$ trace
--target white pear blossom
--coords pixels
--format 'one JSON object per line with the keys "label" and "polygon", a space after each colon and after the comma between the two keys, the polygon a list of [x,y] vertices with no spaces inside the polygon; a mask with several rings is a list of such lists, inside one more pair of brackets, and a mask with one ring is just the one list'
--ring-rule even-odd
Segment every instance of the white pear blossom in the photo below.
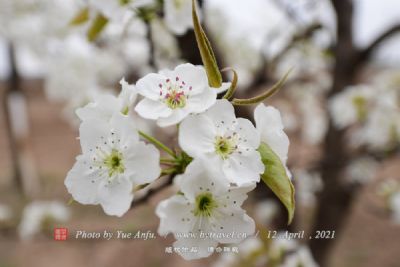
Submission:
{"label": "white pear blossom", "polygon": [[319,266],[315,261],[313,257],[309,248],[305,246],[300,246],[295,252],[295,253],[288,255],[285,261],[281,266],[282,267],[297,267],[301,266],[308,267],[317,267]]}
{"label": "white pear blossom", "polygon": [[172,32],[178,35],[184,34],[188,29],[193,28],[192,13],[192,0],[164,0],[164,15],[165,13],[164,19],[167,26]]}
{"label": "white pear blossom", "polygon": [[261,103],[256,108],[254,111],[254,117],[256,124],[256,128],[261,138],[261,142],[266,143],[275,153],[280,159],[282,163],[285,167],[287,171],[288,176],[291,177],[290,173],[286,166],[287,156],[288,158],[289,141],[288,137],[284,131],[284,128],[280,113],[276,108],[269,106],[268,107]]}
{"label": "white pear blossom", "polygon": [[296,193],[297,200],[302,204],[306,206],[314,205],[316,201],[316,193],[320,192],[323,188],[323,182],[319,173],[315,172],[311,172],[304,170],[295,170]]}
{"label": "white pear blossom", "polygon": [[332,98],[329,103],[329,110],[333,119],[334,123],[337,128],[342,129],[355,123],[361,121],[365,120],[368,114],[368,107],[370,101],[374,95],[374,89],[366,85],[359,85],[357,86],[351,86],[347,87],[340,93]]}
{"label": "white pear blossom", "polygon": [[371,157],[364,156],[366,157],[359,158],[350,162],[349,166],[346,167],[345,171],[345,175],[348,182],[353,183],[365,184],[370,182],[374,177],[376,174],[379,167],[379,163],[374,159]]}
{"label": "white pear blossom", "polygon": [[355,134],[353,137],[353,143],[358,144],[366,144],[370,149],[377,150],[389,148],[396,144],[400,141],[400,114],[398,110],[393,110],[389,111],[386,109],[376,108],[372,109],[364,126],[361,128]]}
{"label": "white pear blossom", "polygon": [[119,21],[130,15],[133,15],[134,8],[138,8],[153,4],[155,0],[89,0],[90,7],[101,13],[108,18],[112,20]]}
{"label": "white pear blossom", "polygon": [[82,122],[80,129],[80,141],[82,150],[82,154],[77,157],[76,162],[73,167],[69,172],[65,181],[65,185],[75,200],[83,204],[100,204],[105,212],[110,215],[122,216],[129,208],[133,199],[132,189],[136,186],[154,181],[160,175],[159,156],[159,151],[152,145],[147,145],[143,142],[139,141],[139,137],[135,126],[130,118],[119,113],[113,115],[108,123],[103,120],[91,119]]}
{"label": "white pear blossom", "polygon": [[302,138],[309,144],[314,145],[318,144],[322,142],[325,136],[328,129],[328,125],[327,114],[325,107],[321,105],[321,99],[316,96],[315,93],[310,90],[307,93],[303,94],[301,99],[297,102],[300,102],[298,103],[302,118]]}
{"label": "white pear blossom", "polygon": [[156,209],[156,213],[160,219],[159,234],[164,236],[172,232],[177,240],[174,244],[174,247],[180,247],[197,248],[197,252],[189,252],[179,251],[180,255],[187,260],[202,258],[208,256],[213,252],[208,249],[210,247],[216,247],[218,243],[238,243],[254,233],[255,229],[255,223],[246,213],[241,207],[242,204],[247,197],[247,193],[255,188],[255,183],[240,187],[232,187],[225,181],[219,178],[220,173],[209,170],[201,160],[194,160],[187,168],[184,174],[177,178],[177,183],[180,187],[181,194],[176,195],[159,203]]}
{"label": "white pear blossom", "polygon": [[[63,42],[55,43],[48,57],[48,71],[45,82],[45,91],[50,100],[55,101],[62,101],[67,103],[67,108],[74,110],[87,104],[100,94],[108,91],[108,85],[114,83],[123,73],[123,65],[113,51],[99,49],[80,36],[73,35]],[[115,66],[111,70],[109,66]]]}
{"label": "white pear blossom", "polygon": [[70,212],[66,206],[58,201],[34,201],[26,206],[23,211],[21,222],[18,228],[18,232],[20,237],[25,240],[30,239],[37,233],[38,233],[42,230],[50,230],[45,228],[52,228],[54,225],[44,225],[46,224],[60,222],[66,222],[70,216]]}
{"label": "white pear blossom", "polygon": [[136,90],[134,85],[129,85],[123,78],[120,82],[121,87],[121,91],[118,97],[116,97],[110,94],[102,94],[95,98],[95,101],[88,104],[82,108],[78,108],[76,112],[77,116],[83,121],[94,119],[103,120],[108,122],[114,114],[119,113],[127,115],[131,109],[132,106],[136,100],[137,94]]}
{"label": "white pear blossom", "polygon": [[13,215],[13,213],[11,209],[8,205],[2,204],[0,204],[0,223],[6,221],[7,221],[11,219]]}
{"label": "white pear blossom", "polygon": [[266,106],[262,103],[255,108],[254,113],[254,117],[256,124],[257,131],[260,133],[261,141],[267,143],[276,154],[278,155],[284,165],[286,163],[289,146],[289,141],[288,136],[284,133],[284,128],[279,110],[271,106]]}
{"label": "white pear blossom", "polygon": [[218,100],[216,104],[202,114],[192,115],[187,118],[181,123],[179,133],[179,143],[184,151],[194,158],[201,158],[208,162],[209,167],[215,168],[222,172],[227,180],[240,186],[250,182],[258,182],[260,179],[260,174],[264,172],[264,166],[261,160],[261,157],[257,150],[260,144],[260,136],[253,125],[249,120],[242,118],[236,118],[232,104],[226,100]]}
{"label": "white pear blossom", "polygon": [[274,200],[265,200],[256,204],[254,212],[255,212],[255,217],[257,222],[263,225],[270,225],[275,217],[278,213],[279,211],[279,207],[276,201]]}
{"label": "white pear blossom", "polygon": [[[253,267],[260,266],[266,266],[267,262],[267,255],[264,253],[260,254],[265,250],[265,246],[262,240],[258,237],[253,236],[248,238],[241,243],[237,246],[239,253],[222,253],[216,262],[211,267],[240,267],[242,262],[246,262],[250,260],[254,263]],[[257,259],[254,258],[256,254]]]}
{"label": "white pear blossom", "polygon": [[209,87],[206,73],[204,67],[200,66],[195,66],[188,63],[177,66],[173,71],[169,70],[160,71],[158,74],[152,73],[147,75],[139,80],[136,85],[139,93],[145,97],[144,99],[139,102],[135,109],[143,118],[157,120],[158,125],[162,127],[173,125],[179,123],[188,115],[192,113],[199,113],[204,111],[216,102],[217,90]]}
{"label": "white pear blossom", "polygon": [[151,36],[154,46],[154,59],[156,66],[160,69],[169,68],[177,65],[182,63],[182,60],[180,58],[180,52],[178,42],[174,35],[172,34],[161,20],[155,18],[151,22],[150,27],[151,25],[152,36]]}
{"label": "white pear blossom", "polygon": [[389,205],[392,212],[392,217],[393,221],[397,224],[400,224],[400,191],[397,191],[397,192],[391,195],[389,199]]}

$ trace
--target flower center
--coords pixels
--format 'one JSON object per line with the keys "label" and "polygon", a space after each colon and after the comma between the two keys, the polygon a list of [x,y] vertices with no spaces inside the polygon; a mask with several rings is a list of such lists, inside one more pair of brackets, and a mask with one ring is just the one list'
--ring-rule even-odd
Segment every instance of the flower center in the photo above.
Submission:
{"label": "flower center", "polygon": [[362,121],[366,119],[367,115],[367,106],[366,108],[367,103],[366,99],[364,97],[360,96],[357,96],[352,99],[352,101],[354,106],[355,106],[357,113],[357,115],[358,119]]}
{"label": "flower center", "polygon": [[182,0],[174,0],[173,2],[176,9],[179,9],[177,10],[181,9],[182,6],[184,1]]}
{"label": "flower center", "polygon": [[194,215],[197,216],[210,217],[212,213],[213,210],[218,206],[213,197],[211,193],[204,193],[197,196],[195,202],[195,206]]}
{"label": "flower center", "polygon": [[219,155],[220,155],[222,159],[227,159],[231,153],[232,154],[237,148],[235,140],[230,136],[226,137],[218,136],[216,137],[215,146],[215,152]]}
{"label": "flower center", "polygon": [[167,106],[172,109],[181,108],[183,108],[186,104],[186,97],[183,91],[172,90],[166,94],[165,97]]}
{"label": "flower center", "polygon": [[104,163],[108,170],[109,177],[111,177],[115,174],[122,173],[125,171],[125,168],[122,161],[123,160],[122,153],[117,150],[113,149],[110,155],[109,155],[104,159]]}
{"label": "flower center", "polygon": [[169,108],[174,109],[181,108],[185,107],[187,100],[189,97],[188,93],[192,90],[192,86],[187,85],[185,82],[178,77],[176,77],[173,82],[170,78],[166,79],[164,83],[159,83],[160,93],[160,98]]}
{"label": "flower center", "polygon": [[129,2],[132,0],[119,0],[120,5],[123,6],[129,4]]}

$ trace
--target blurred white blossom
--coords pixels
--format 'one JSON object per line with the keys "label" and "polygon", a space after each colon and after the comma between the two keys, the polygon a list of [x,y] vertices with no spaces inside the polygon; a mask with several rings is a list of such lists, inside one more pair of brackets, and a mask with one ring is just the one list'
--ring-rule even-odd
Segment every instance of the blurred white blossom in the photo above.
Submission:
{"label": "blurred white blossom", "polygon": [[316,201],[316,194],[322,190],[323,186],[323,182],[319,173],[315,173],[309,172],[305,170],[294,170],[295,177],[296,191],[296,196],[298,201],[305,206],[314,205]]}
{"label": "blurred white blossom", "polygon": [[36,234],[44,230],[52,230],[55,223],[66,222],[70,217],[70,212],[66,206],[61,203],[57,201],[35,201],[30,203],[24,208],[20,224],[18,228],[18,232],[21,239],[30,239]]}
{"label": "blurred white blossom", "polygon": [[351,125],[357,122],[362,122],[367,118],[369,110],[370,101],[374,95],[374,88],[364,85],[360,85],[356,86],[351,86],[346,88],[340,93],[332,98],[329,103],[329,109],[336,127],[342,129]]}
{"label": "blurred white blossom", "polygon": [[346,180],[349,182],[354,183],[365,184],[369,182],[374,178],[379,167],[379,163],[374,159],[370,157],[363,157],[354,160],[350,162],[345,171]]}

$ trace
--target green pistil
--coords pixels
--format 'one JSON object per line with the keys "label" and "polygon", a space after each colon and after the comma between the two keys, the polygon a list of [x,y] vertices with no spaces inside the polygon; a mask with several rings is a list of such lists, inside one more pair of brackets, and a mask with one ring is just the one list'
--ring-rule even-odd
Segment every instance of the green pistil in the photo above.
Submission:
{"label": "green pistil", "polygon": [[213,198],[211,193],[204,193],[197,196],[195,202],[195,206],[194,215],[197,216],[210,217],[212,213],[213,210],[218,206],[214,199]]}
{"label": "green pistil", "polygon": [[132,0],[119,0],[120,5],[123,6],[129,4],[129,2]]}
{"label": "green pistil", "polygon": [[129,111],[129,106],[127,106],[123,108],[121,112],[123,115],[128,115]]}
{"label": "green pistil", "polygon": [[171,90],[165,97],[167,106],[172,109],[183,108],[186,104],[186,97],[183,92],[179,92],[175,90]]}
{"label": "green pistil", "polygon": [[113,149],[110,155],[105,158],[104,163],[107,168],[108,168],[109,176],[110,177],[111,177],[115,174],[122,173],[125,171],[125,168],[122,161],[123,157],[122,158],[122,153],[114,149]]}
{"label": "green pistil", "polygon": [[174,0],[174,4],[175,8],[179,10],[183,5],[183,0]]}
{"label": "green pistil", "polygon": [[229,157],[229,155],[233,153],[235,151],[236,147],[234,140],[230,137],[224,138],[226,137],[219,136],[217,138],[216,136],[215,146],[215,150],[217,154],[221,156],[221,158],[225,159]]}
{"label": "green pistil", "polygon": [[365,98],[360,96],[356,96],[358,97],[354,97],[352,100],[357,112],[357,116],[360,121],[362,121],[366,119],[367,115],[367,111],[366,107],[367,103]]}

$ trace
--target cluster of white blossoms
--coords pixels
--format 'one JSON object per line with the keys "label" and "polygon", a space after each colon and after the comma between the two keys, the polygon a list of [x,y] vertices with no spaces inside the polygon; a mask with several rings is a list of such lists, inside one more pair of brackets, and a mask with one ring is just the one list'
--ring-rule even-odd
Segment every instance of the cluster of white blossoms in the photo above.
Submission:
{"label": "cluster of white blossoms", "polygon": [[334,123],[337,128],[342,129],[353,125],[357,126],[350,138],[353,145],[365,145],[373,150],[386,150],[391,148],[398,144],[400,140],[400,106],[398,100],[399,94],[398,72],[389,76],[385,75],[385,80],[376,81],[371,85],[359,85],[347,87],[340,93],[333,98],[329,104],[331,113]]}
{"label": "cluster of white blossoms", "polygon": [[279,232],[275,238],[271,240],[264,240],[258,237],[252,237],[246,240],[238,246],[240,252],[239,254],[231,253],[223,253],[212,266],[215,267],[229,267],[252,266],[258,267],[265,266],[290,267],[317,267],[319,266],[315,261],[308,247],[300,244],[294,240],[289,240],[284,237],[284,233]]}
{"label": "cluster of white blossoms", "polygon": [[26,206],[23,211],[21,222],[18,228],[18,233],[21,239],[26,240],[31,239],[34,235],[43,231],[51,232],[53,229],[54,223],[58,223],[65,222],[70,218],[70,212],[67,207],[63,204],[57,201],[34,201]]}
{"label": "cluster of white blossoms", "polygon": [[[249,192],[255,188],[265,170],[264,164],[258,149],[263,142],[272,150],[282,167],[282,172],[290,176],[286,166],[289,141],[283,130],[283,126],[279,111],[260,103],[255,110],[256,128],[248,119],[236,118],[233,105],[226,99],[217,100],[217,92],[226,89],[227,84],[223,84],[221,88],[210,87],[204,67],[190,64],[181,64],[174,69],[149,74],[137,81],[136,86],[121,80],[122,90],[119,96],[102,95],[76,112],[81,121],[79,130],[82,153],[77,158],[65,181],[65,185],[75,200],[83,204],[100,204],[107,215],[121,216],[128,211],[134,198],[134,191],[147,186],[161,176],[167,173],[174,177],[174,184],[180,189],[177,194],[159,203],[155,212],[160,219],[159,234],[164,236],[172,232],[177,240],[173,245],[177,247],[197,248],[197,252],[180,250],[180,254],[186,259],[192,259],[206,257],[212,253],[208,247],[215,247],[220,243],[238,243],[252,235],[255,230],[255,223],[241,207]],[[155,121],[162,127],[178,125],[178,140],[181,150],[173,150],[138,129],[137,119],[130,115],[133,111],[143,118]],[[160,153],[155,146],[166,151],[171,158],[160,158]],[[172,169],[165,169],[161,172],[160,163],[172,165]],[[139,136],[152,143],[148,144],[140,140]],[[180,160],[183,156],[186,160],[183,164]]]}
{"label": "cluster of white blossoms", "polygon": [[378,194],[382,197],[383,197],[386,205],[386,209],[391,213],[392,221],[396,224],[400,224],[400,182],[397,180],[390,178],[380,184],[378,190]]}
{"label": "cluster of white blossoms", "polygon": [[[191,14],[192,4],[192,0],[164,0],[161,8],[158,1],[154,0],[112,0],[114,1],[106,0],[89,0],[88,5],[90,17],[96,16],[96,14],[100,14],[112,22],[122,23],[126,25],[130,23],[132,19],[137,16],[147,16],[154,17],[159,9],[164,15],[163,20],[165,24],[171,32],[177,35],[185,34],[188,29],[192,28],[192,19]],[[143,9],[144,11],[139,11],[139,9]]]}

